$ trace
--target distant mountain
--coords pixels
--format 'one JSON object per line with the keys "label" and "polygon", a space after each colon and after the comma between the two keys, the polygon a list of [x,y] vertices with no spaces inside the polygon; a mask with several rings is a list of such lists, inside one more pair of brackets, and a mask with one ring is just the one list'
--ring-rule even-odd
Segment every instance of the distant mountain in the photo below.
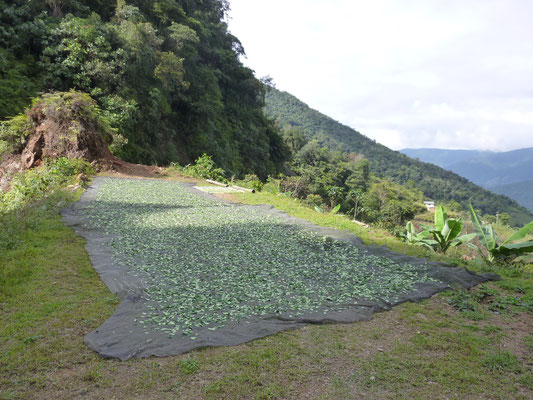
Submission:
{"label": "distant mountain", "polygon": [[529,180],[516,183],[506,184],[508,185],[502,185],[491,188],[491,190],[497,193],[505,195],[515,200],[533,212],[533,180]]}
{"label": "distant mountain", "polygon": [[530,180],[533,176],[533,148],[526,148],[507,152],[490,152],[466,150],[422,149],[406,149],[399,151],[402,153],[425,162],[429,162],[437,165],[454,172],[464,177],[477,184],[487,188]]}
{"label": "distant mountain", "polygon": [[411,148],[400,150],[401,153],[424,162],[429,162],[449,170],[448,166],[452,165],[455,163],[463,161],[471,158],[475,158],[483,155],[492,154],[492,152],[475,150],[455,150],[432,148],[419,148],[415,149]]}
{"label": "distant mountain", "polygon": [[435,165],[415,160],[405,155],[390,149],[374,141],[354,130],[311,108],[289,93],[271,89],[266,94],[265,113],[271,118],[275,119],[281,127],[299,127],[307,140],[316,139],[322,146],[326,146],[333,150],[362,153],[369,161],[371,170],[377,176],[386,178],[399,183],[413,185],[424,192],[427,197],[439,201],[447,201],[454,199],[466,207],[468,203],[472,203],[476,208],[481,209],[483,213],[494,214],[505,211],[512,216],[512,223],[519,224],[528,222],[533,218],[533,214],[513,200],[507,197],[493,193],[478,186],[458,175]]}

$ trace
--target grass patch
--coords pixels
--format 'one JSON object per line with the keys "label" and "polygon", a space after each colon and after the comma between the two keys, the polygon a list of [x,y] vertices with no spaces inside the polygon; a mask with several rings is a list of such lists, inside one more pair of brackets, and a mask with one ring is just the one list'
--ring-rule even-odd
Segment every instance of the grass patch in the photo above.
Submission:
{"label": "grass patch", "polygon": [[493,371],[521,372],[522,369],[518,361],[516,356],[511,354],[507,351],[486,355],[482,362],[483,366]]}
{"label": "grass patch", "polygon": [[197,359],[191,358],[186,358],[181,360],[180,361],[180,368],[181,372],[187,375],[193,374],[198,371],[200,367],[200,363]]}
{"label": "grass patch", "polygon": [[118,303],[116,299],[101,282],[93,268],[84,247],[84,240],[74,235],[71,229],[64,226],[57,211],[76,196],[65,192],[57,192],[44,200],[30,205],[20,210],[3,214],[0,218],[0,224],[9,228],[0,233],[2,250],[0,254],[0,343],[0,389],[12,394],[23,393],[36,386],[46,385],[46,378],[42,371],[51,371],[75,363],[84,363],[92,359],[87,351],[78,354],[83,344],[83,336],[101,323],[102,317],[111,315]]}

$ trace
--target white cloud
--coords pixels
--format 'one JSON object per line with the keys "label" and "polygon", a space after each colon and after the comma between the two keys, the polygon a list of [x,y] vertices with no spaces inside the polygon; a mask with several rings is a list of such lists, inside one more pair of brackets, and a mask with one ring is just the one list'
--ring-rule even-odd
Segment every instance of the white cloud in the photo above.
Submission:
{"label": "white cloud", "polygon": [[533,66],[533,27],[529,20],[533,10],[533,2],[500,0],[444,1],[436,0],[364,0],[319,0],[271,0],[267,3],[255,0],[231,0],[230,29],[242,42],[249,57],[244,62],[255,70],[258,76],[271,75],[278,87],[295,95],[313,107],[392,148],[413,147],[475,148],[501,150],[533,146],[532,124],[533,82],[530,77]]}

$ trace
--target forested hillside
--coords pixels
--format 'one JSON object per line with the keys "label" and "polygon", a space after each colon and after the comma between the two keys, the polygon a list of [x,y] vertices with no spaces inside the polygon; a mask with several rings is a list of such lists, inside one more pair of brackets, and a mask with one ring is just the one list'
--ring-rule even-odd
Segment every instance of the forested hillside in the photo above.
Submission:
{"label": "forested hillside", "polygon": [[381,177],[422,190],[427,197],[439,201],[447,202],[454,199],[465,208],[469,202],[486,214],[495,214],[499,212],[508,212],[512,218],[512,223],[521,223],[528,222],[533,216],[527,209],[507,197],[495,194],[476,185],[462,177],[432,164],[417,161],[390,149],[362,135],[353,129],[334,120],[309,107],[291,94],[271,88],[267,93],[265,111],[268,116],[275,119],[282,129],[299,128],[307,141],[316,139],[320,145],[326,146],[332,150],[339,150],[345,152],[355,152],[363,155],[370,161],[370,171]]}
{"label": "forested hillside", "polygon": [[0,0],[0,121],[14,116],[31,104],[31,98],[43,92],[74,90],[87,93],[96,100],[102,115],[118,133],[115,138],[124,145],[115,147],[120,156],[128,161],[165,164],[174,161],[188,163],[204,152],[211,154],[219,165],[234,174],[253,172],[263,178],[276,173],[288,154],[276,129],[263,115],[264,87],[250,69],[244,67],[239,60],[244,51],[238,39],[230,34],[223,19],[228,8],[227,0],[119,0],[115,1],[99,0]]}

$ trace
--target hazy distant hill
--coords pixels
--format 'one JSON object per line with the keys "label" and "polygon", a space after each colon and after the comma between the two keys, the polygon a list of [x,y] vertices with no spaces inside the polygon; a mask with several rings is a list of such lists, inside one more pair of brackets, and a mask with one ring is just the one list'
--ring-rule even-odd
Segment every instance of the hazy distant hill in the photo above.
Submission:
{"label": "hazy distant hill", "polygon": [[533,219],[533,214],[510,198],[495,194],[476,185],[456,174],[445,170],[435,165],[418,161],[375,142],[356,131],[311,108],[289,93],[272,89],[267,92],[265,112],[268,116],[275,119],[281,127],[290,126],[299,127],[308,140],[317,139],[321,145],[327,146],[331,149],[357,152],[363,154],[370,162],[371,169],[374,174],[401,183],[410,183],[423,191],[430,198],[440,201],[447,201],[454,199],[465,206],[470,202],[485,213],[494,214],[505,211],[512,215],[513,223],[525,223]]}
{"label": "hazy distant hill", "polygon": [[400,150],[400,152],[412,158],[418,159],[424,162],[430,162],[441,167],[446,168],[450,165],[471,158],[475,158],[487,154],[493,154],[492,152],[475,150],[455,150],[431,148],[420,148],[416,149],[410,148]]}
{"label": "hazy distant hill", "polygon": [[502,185],[491,188],[491,190],[497,193],[503,194],[512,198],[533,212],[533,180],[529,180],[516,183],[506,184],[508,185]]}
{"label": "hazy distant hill", "polygon": [[423,149],[406,149],[399,151],[409,156],[420,159],[422,161],[433,163],[458,174],[466,178],[475,183],[488,188],[529,180],[533,178],[533,148],[526,148],[507,152],[489,152],[465,150]]}

